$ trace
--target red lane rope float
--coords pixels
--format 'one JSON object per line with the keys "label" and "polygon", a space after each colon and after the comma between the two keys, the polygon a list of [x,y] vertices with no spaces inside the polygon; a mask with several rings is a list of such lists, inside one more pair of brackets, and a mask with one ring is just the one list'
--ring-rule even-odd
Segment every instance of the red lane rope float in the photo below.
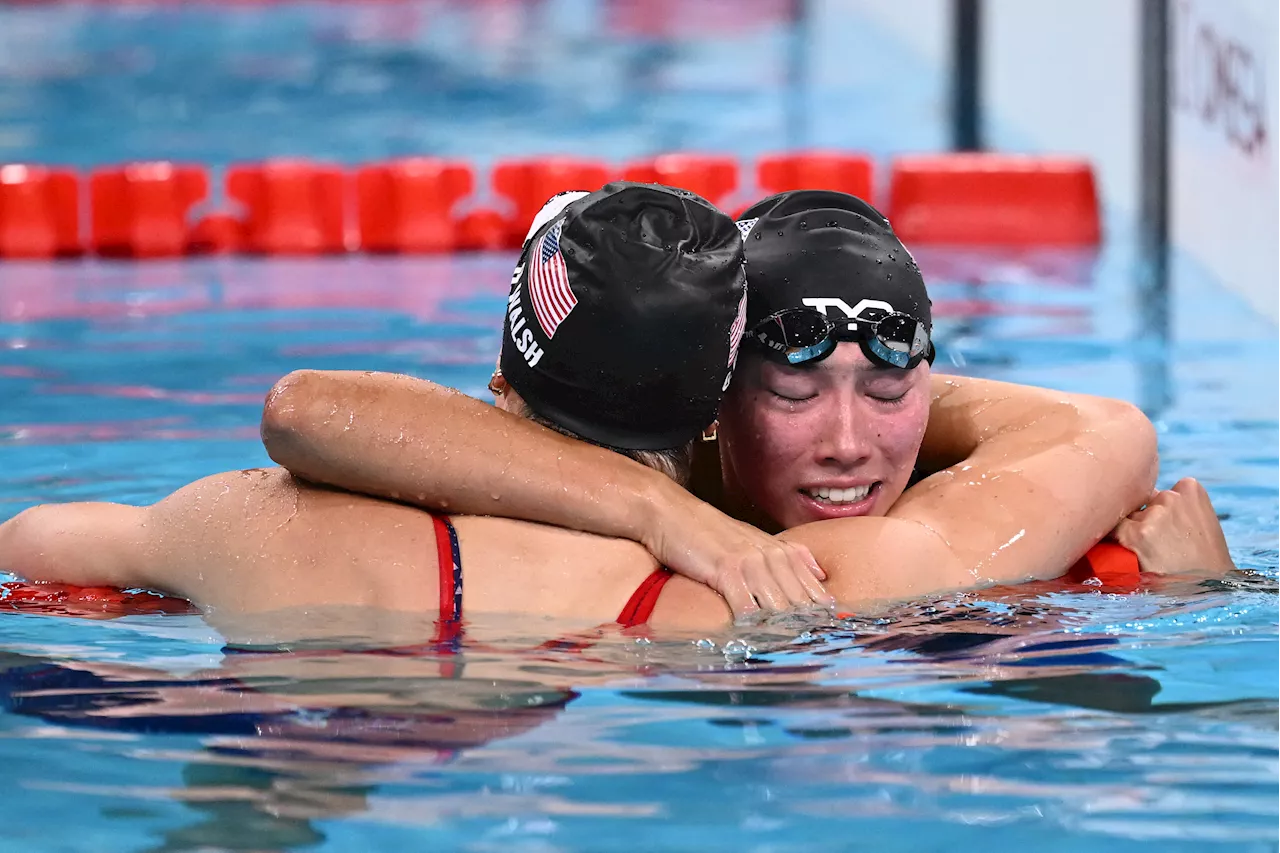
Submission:
{"label": "red lane rope float", "polygon": [[109,587],[81,587],[57,583],[29,583],[20,581],[0,583],[0,612],[7,611],[92,618],[116,618],[129,615],[164,614],[195,614],[199,612],[188,600],[138,590],[127,591]]}
{"label": "red lane rope float", "polygon": [[756,162],[756,183],[762,195],[812,188],[828,189],[847,193],[873,202],[873,180],[874,166],[871,158],[864,155],[835,152],[812,151],[785,154],[765,155]]}
{"label": "red lane rope float", "polygon": [[83,250],[79,234],[79,178],[71,169],[55,169],[17,164],[0,164],[0,258],[44,259],[77,255]]}
{"label": "red lane rope float", "polygon": [[346,178],[341,168],[296,160],[275,160],[260,164],[232,166],[227,172],[226,187],[228,196],[242,204],[247,212],[244,230],[244,251],[256,254],[279,255],[309,255],[342,253],[346,250],[345,217]]}
{"label": "red lane rope float", "polygon": [[1100,242],[1101,230],[1097,194],[1092,167],[1085,160],[998,154],[965,153],[902,157],[893,162],[887,213],[896,233],[907,244],[1094,246]]}
{"label": "red lane rope float", "polygon": [[511,214],[507,214],[484,208],[475,210],[463,217],[459,227],[459,249],[514,249],[520,247],[530,224],[547,199],[563,191],[599,188],[616,176],[614,170],[607,162],[588,158],[546,157],[536,158],[498,160],[492,169],[491,180],[493,192],[510,203]]}
{"label": "red lane rope float", "polygon": [[209,189],[208,174],[202,167],[157,162],[134,164],[94,171],[90,178],[91,248],[96,254],[106,257],[141,258],[177,257],[189,253],[188,215],[192,207],[207,197]]}
{"label": "red lane rope float", "polygon": [[[207,168],[193,165],[138,163],[95,170],[84,183],[74,170],[0,163],[0,259],[73,257],[86,249],[103,256],[139,258],[218,253],[323,254],[353,251],[416,253],[519,248],[529,222],[546,199],[560,191],[596,188],[615,178],[660,182],[688,189],[729,210],[741,209],[744,188],[737,159],[727,155],[672,152],[617,167],[598,159],[560,156],[502,159],[490,171],[491,190],[499,205],[468,205],[478,181],[476,169],[464,162],[425,157],[366,164],[353,170],[302,160],[280,160],[234,165],[225,172],[224,195],[242,211],[216,210],[191,223],[192,210],[213,191]],[[1101,228],[1093,170],[1084,160],[993,154],[947,154],[898,158],[893,164],[887,211],[896,231],[910,245],[929,245],[1093,247],[1100,241]],[[848,192],[873,201],[874,165],[866,155],[844,152],[806,151],[762,155],[757,161],[753,180],[760,195],[804,187]],[[90,204],[90,232],[85,240],[80,233],[82,189]]]}
{"label": "red lane rope float", "polygon": [[631,163],[624,169],[623,177],[627,180],[649,183],[659,183],[687,190],[701,196],[714,205],[723,207],[739,187],[739,165],[737,159],[731,156],[691,153],[673,153]]}
{"label": "red lane rope float", "polygon": [[423,253],[451,251],[458,243],[457,225],[453,209],[459,201],[470,195],[474,188],[474,172],[468,163],[432,158],[410,158],[362,167],[356,174],[357,215],[361,249],[368,252],[387,253]]}

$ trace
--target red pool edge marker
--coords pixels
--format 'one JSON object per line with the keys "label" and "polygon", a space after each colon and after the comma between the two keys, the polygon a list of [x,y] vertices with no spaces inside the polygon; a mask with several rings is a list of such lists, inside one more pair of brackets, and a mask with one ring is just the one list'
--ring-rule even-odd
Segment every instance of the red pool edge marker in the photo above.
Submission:
{"label": "red pool edge marker", "polygon": [[1093,167],[1084,159],[983,153],[900,156],[892,163],[887,213],[894,230],[905,243],[998,246],[1097,246],[1101,240],[1100,213]]}

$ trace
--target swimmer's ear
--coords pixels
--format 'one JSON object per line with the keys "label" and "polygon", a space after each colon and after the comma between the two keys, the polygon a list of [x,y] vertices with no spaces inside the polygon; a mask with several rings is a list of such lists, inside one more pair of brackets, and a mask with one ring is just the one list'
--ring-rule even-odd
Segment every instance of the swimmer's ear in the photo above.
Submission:
{"label": "swimmer's ear", "polygon": [[488,389],[493,393],[495,397],[502,397],[509,387],[507,382],[500,369],[495,369],[488,383]]}
{"label": "swimmer's ear", "polygon": [[718,436],[718,420],[712,422],[709,426],[704,429],[701,436],[701,440],[705,442],[712,442],[717,440]]}

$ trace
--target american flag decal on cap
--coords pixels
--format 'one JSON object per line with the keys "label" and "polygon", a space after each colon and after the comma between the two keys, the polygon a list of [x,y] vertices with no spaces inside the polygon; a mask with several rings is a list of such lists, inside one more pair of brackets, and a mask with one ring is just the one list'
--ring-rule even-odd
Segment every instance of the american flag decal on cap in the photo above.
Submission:
{"label": "american flag decal on cap", "polygon": [[552,338],[560,325],[576,305],[577,301],[568,282],[566,266],[559,245],[563,223],[562,219],[549,229],[534,247],[530,257],[528,277],[530,298],[539,324],[548,338]]}
{"label": "american flag decal on cap", "polygon": [[735,319],[730,330],[730,357],[729,362],[730,368],[734,366],[742,338],[745,330],[746,319],[747,295],[745,289],[740,300]]}
{"label": "american flag decal on cap", "polygon": [[729,336],[730,349],[729,354],[728,371],[722,386],[722,392],[727,391],[732,379],[746,323],[747,293],[744,289]]}

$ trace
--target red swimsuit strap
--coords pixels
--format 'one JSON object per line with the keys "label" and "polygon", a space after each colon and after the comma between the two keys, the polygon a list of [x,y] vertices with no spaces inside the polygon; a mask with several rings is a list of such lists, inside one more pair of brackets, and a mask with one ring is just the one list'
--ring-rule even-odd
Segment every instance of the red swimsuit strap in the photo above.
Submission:
{"label": "red swimsuit strap", "polygon": [[461,639],[462,623],[463,580],[460,548],[455,529],[447,516],[431,513],[435,534],[439,579],[439,615],[435,643],[455,644]]}
{"label": "red swimsuit strap", "polygon": [[622,610],[616,621],[623,627],[628,628],[644,624],[649,620],[665,583],[673,576],[667,568],[659,568],[649,575],[634,592]]}

